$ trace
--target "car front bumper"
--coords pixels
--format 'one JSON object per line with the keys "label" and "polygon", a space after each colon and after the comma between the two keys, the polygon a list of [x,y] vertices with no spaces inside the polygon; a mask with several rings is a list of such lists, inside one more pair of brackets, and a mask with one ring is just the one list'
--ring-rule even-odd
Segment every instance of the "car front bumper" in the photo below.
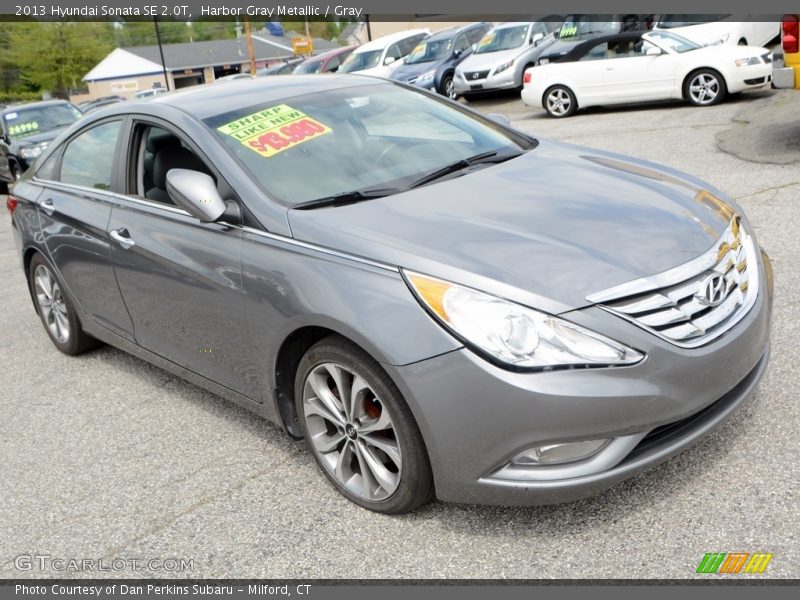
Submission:
{"label": "car front bumper", "polygon": [[[746,401],[765,370],[768,359],[771,306],[771,267],[764,255],[761,292],[750,312],[734,327],[712,343],[693,349],[681,349],[595,306],[564,315],[578,324],[600,331],[646,353],[646,360],[629,367],[553,371],[536,373],[510,372],[488,363],[467,349],[460,349],[415,364],[385,367],[408,401],[423,434],[434,474],[437,497],[444,501],[507,505],[529,505],[565,502],[591,496],[689,447],[726,419]],[[509,459],[528,447],[545,444],[588,440],[611,437],[616,441],[591,458],[572,463],[562,479],[542,472],[550,467],[536,467],[514,479]],[[613,451],[617,456],[600,456]]]}
{"label": "car front bumper", "polygon": [[454,80],[454,88],[457,94],[479,93],[483,91],[510,89],[517,87],[519,85],[515,68],[509,68],[498,74],[491,74],[487,77],[482,79],[474,79],[466,80],[462,72],[457,71]]}
{"label": "car front bumper", "polygon": [[741,67],[737,68],[729,77],[727,83],[729,91],[734,93],[748,89],[754,89],[771,84],[773,76],[773,66],[771,63],[765,64],[760,64]]}

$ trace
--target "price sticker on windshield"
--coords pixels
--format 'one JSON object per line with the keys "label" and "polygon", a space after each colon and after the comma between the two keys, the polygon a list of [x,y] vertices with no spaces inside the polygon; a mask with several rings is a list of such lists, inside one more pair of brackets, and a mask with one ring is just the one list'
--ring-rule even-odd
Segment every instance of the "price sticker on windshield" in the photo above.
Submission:
{"label": "price sticker on windshield", "polygon": [[487,46],[491,44],[494,39],[496,34],[494,32],[490,32],[481,39],[478,44],[478,48],[482,48]]}
{"label": "price sticker on windshield", "polygon": [[302,112],[287,105],[281,104],[240,118],[218,128],[221,133],[234,138],[246,147],[267,158],[306,142],[332,132],[332,129]]}
{"label": "price sticker on windshield", "polygon": [[36,122],[27,122],[9,126],[8,130],[8,134],[17,137],[32,134],[38,131],[40,125]]}

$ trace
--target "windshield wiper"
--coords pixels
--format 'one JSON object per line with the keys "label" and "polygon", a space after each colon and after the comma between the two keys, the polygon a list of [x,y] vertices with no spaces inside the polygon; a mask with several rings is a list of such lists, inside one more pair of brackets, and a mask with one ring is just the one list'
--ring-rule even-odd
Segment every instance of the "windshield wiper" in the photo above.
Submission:
{"label": "windshield wiper", "polygon": [[488,151],[452,163],[427,174],[410,185],[409,189],[422,186],[449,175],[468,168],[478,164],[489,162],[498,163],[515,158],[522,153],[511,153],[498,156],[498,151]]}
{"label": "windshield wiper", "polygon": [[304,202],[292,206],[293,209],[305,210],[331,206],[338,206],[356,203],[361,201],[380,198],[403,191],[395,188],[373,188],[375,189],[357,190],[337,194],[330,196]]}

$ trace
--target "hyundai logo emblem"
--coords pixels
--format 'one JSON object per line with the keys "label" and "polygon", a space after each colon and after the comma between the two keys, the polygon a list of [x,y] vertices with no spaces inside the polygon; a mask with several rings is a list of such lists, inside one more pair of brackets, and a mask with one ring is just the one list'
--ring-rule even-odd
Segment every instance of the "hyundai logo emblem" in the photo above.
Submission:
{"label": "hyundai logo emblem", "polygon": [[701,285],[699,290],[696,296],[699,302],[705,305],[713,307],[722,303],[727,295],[727,284],[724,276],[720,274],[715,273],[706,278]]}

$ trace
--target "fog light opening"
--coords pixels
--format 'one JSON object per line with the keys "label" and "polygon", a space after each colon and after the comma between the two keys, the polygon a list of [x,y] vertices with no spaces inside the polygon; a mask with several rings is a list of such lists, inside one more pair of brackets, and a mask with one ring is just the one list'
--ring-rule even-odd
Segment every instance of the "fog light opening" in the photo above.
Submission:
{"label": "fog light opening", "polygon": [[511,460],[511,464],[522,466],[541,465],[556,465],[574,462],[586,459],[596,454],[611,442],[610,438],[575,442],[543,445],[531,447],[519,453]]}

